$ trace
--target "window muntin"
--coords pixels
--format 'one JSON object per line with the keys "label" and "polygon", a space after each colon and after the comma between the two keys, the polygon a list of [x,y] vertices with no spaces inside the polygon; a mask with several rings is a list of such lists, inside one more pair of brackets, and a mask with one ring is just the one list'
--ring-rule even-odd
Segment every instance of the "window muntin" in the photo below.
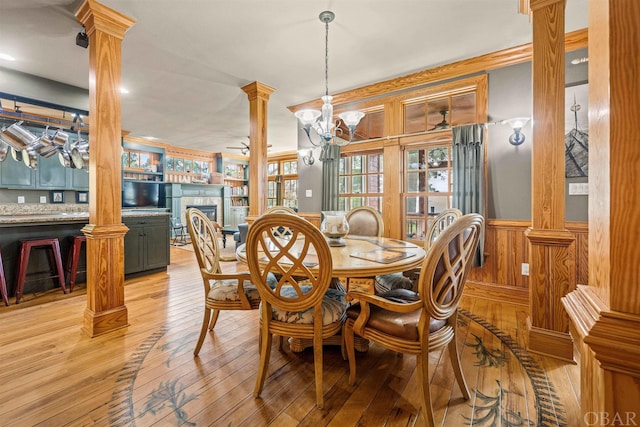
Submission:
{"label": "window muntin", "polygon": [[383,155],[381,151],[376,151],[364,154],[344,155],[340,158],[339,167],[339,209],[347,211],[360,206],[369,206],[381,212],[384,187],[383,164]]}
{"label": "window muntin", "polygon": [[267,208],[278,206],[285,206],[294,209],[298,209],[298,197],[297,193],[298,185],[297,157],[293,159],[285,159],[268,162],[268,171]]}
{"label": "window muntin", "polygon": [[404,200],[405,216],[404,220],[405,238],[416,240],[423,240],[431,220],[443,210],[451,207],[452,194],[451,153],[451,144],[446,142],[412,145],[405,148],[404,162],[405,176],[405,192],[403,196]]}

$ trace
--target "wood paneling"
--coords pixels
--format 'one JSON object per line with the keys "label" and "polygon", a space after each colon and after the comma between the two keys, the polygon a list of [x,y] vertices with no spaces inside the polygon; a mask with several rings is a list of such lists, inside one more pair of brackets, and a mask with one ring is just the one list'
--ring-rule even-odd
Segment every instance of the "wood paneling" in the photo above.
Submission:
{"label": "wood paneling", "polygon": [[[468,281],[475,284],[493,285],[498,287],[495,292],[505,293],[505,288],[528,289],[529,285],[529,277],[521,275],[522,263],[529,263],[528,243],[524,233],[530,226],[530,221],[508,220],[487,220],[485,231],[485,265],[481,267],[474,267],[469,274]],[[568,222],[565,227],[575,238],[575,275],[577,284],[583,284],[588,283],[588,224],[581,222]],[[520,295],[516,291],[514,295]]]}

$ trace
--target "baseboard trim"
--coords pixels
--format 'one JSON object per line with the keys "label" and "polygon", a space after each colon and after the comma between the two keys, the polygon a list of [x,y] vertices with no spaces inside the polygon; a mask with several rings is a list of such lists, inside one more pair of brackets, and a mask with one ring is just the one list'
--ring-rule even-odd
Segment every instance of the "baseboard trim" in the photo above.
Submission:
{"label": "baseboard trim", "polygon": [[528,307],[529,305],[529,289],[510,286],[499,285],[488,283],[472,281],[468,280],[465,285],[464,294],[469,296],[487,299],[494,301],[505,303],[505,302]]}

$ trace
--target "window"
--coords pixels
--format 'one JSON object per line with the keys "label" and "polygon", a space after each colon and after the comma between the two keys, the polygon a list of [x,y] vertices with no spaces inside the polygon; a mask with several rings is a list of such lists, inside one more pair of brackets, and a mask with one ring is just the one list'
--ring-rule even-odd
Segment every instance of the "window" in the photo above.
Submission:
{"label": "window", "polygon": [[432,219],[443,210],[451,207],[452,199],[452,184],[451,151],[452,137],[451,126],[477,123],[478,101],[476,94],[477,87],[474,85],[458,89],[444,90],[431,93],[423,97],[408,100],[404,105],[404,134],[420,133],[424,135],[407,137],[401,143],[404,147],[404,174],[403,201],[404,213],[403,226],[405,239],[423,240]]}
{"label": "window", "polygon": [[451,207],[452,193],[451,154],[450,145],[438,145],[430,144],[419,146],[408,146],[405,150],[405,177],[406,177],[404,198],[405,202],[405,238],[423,240],[431,220],[440,212]]}
{"label": "window", "polygon": [[382,211],[383,185],[383,155],[381,151],[366,153],[368,154],[343,155],[340,160],[339,171],[339,209],[347,211],[354,208],[362,206],[368,206],[376,209]]}
{"label": "window", "polygon": [[267,204],[267,208],[278,206],[285,206],[294,209],[298,209],[297,183],[298,185],[297,166],[297,157],[284,159],[269,161],[267,171],[268,175]]}

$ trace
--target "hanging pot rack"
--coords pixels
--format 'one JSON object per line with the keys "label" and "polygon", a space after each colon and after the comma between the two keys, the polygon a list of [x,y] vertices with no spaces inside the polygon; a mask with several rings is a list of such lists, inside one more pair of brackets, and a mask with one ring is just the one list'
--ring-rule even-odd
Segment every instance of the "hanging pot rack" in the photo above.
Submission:
{"label": "hanging pot rack", "polygon": [[[2,128],[0,135],[0,161],[5,161],[7,144],[11,146],[11,151],[15,161],[18,156],[18,150],[20,157],[24,160],[31,159],[23,162],[28,166],[35,169],[37,165],[37,154],[49,158],[52,154],[52,150],[46,150],[49,146],[53,148],[54,153],[58,153],[61,163],[66,167],[86,169],[89,149],[87,141],[82,139],[81,131],[88,132],[88,125],[84,123],[82,116],[88,117],[87,111],[6,93],[0,91],[0,124]],[[34,106],[63,111],[63,119],[22,112],[18,102]],[[21,125],[25,122],[32,128],[41,128],[45,131],[38,137],[29,130]],[[14,110],[4,108],[1,104],[2,100],[14,101]],[[72,144],[69,140],[67,132],[78,132],[78,140]],[[66,112],[73,115],[71,120],[65,119]],[[54,136],[48,133],[49,128],[55,128]],[[64,161],[66,159],[72,160],[72,151],[74,161]]]}

